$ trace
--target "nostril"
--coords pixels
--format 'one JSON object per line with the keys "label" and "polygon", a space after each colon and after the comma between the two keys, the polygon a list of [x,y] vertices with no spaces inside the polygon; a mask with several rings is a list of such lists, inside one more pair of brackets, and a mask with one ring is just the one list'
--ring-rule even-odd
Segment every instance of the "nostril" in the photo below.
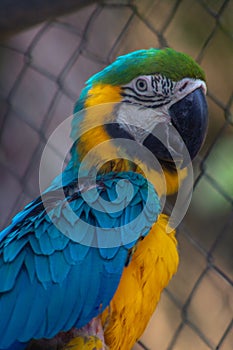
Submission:
{"label": "nostril", "polygon": [[181,92],[182,91],[187,87],[188,83],[189,82],[186,82],[180,87],[179,91]]}

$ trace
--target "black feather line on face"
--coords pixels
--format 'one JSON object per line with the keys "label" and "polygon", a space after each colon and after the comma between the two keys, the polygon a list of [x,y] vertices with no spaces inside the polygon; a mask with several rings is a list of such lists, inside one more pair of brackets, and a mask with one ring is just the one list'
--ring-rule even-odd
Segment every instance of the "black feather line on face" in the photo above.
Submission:
{"label": "black feather line on face", "polygon": [[147,98],[151,100],[152,98],[152,101],[155,97],[155,95],[152,91],[152,93],[147,95],[147,94],[142,93],[138,93],[136,90],[131,87],[127,87],[129,86],[123,88],[123,90],[125,92],[121,93],[127,95],[129,94],[125,91],[129,91],[133,93],[134,95],[132,96],[137,96],[142,98],[142,97],[146,99],[147,99]]}
{"label": "black feather line on face", "polygon": [[[130,100],[126,98],[122,102],[126,103],[131,104],[137,105],[141,107],[155,109],[159,108],[165,105],[170,103],[172,101],[170,100],[162,102],[164,103],[155,104],[157,103],[152,104],[148,104],[135,102],[132,100],[134,99]],[[126,97],[130,98],[130,97],[128,94]],[[146,102],[148,102],[147,100]]]}
{"label": "black feather line on face", "polygon": [[[143,77],[139,77],[133,80],[129,85],[123,86],[121,94],[124,98],[123,102],[142,105],[148,108],[158,108],[162,106],[171,102],[171,97],[173,94],[174,84],[171,80],[166,77],[159,75],[155,76],[151,76]],[[138,80],[147,78],[147,89],[142,91],[138,90],[136,86],[138,81]]]}

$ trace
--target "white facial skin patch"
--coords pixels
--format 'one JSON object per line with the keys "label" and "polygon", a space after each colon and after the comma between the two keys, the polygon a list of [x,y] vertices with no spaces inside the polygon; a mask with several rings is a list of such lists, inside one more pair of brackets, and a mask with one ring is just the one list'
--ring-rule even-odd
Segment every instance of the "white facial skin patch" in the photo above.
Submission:
{"label": "white facial skin patch", "polygon": [[174,82],[165,77],[148,75],[149,76],[141,76],[134,79],[128,84],[122,87],[124,92],[123,95],[124,97],[122,103],[116,108],[116,121],[141,145],[146,138],[159,123],[163,123],[167,124],[171,123],[171,118],[169,114],[169,108],[174,104],[198,88],[201,88],[206,95],[206,84],[201,80],[197,79],[185,78],[177,82]]}

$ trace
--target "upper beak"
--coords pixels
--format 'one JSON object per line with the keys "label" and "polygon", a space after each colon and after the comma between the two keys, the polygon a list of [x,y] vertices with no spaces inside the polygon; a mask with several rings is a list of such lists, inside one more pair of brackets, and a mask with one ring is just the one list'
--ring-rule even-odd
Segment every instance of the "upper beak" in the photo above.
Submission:
{"label": "upper beak", "polygon": [[[170,107],[169,112],[171,119],[172,124],[176,129],[180,135],[186,146],[190,156],[191,160],[196,156],[200,149],[204,141],[206,135],[208,124],[208,110],[205,95],[202,88],[198,88],[188,95]],[[183,166],[188,165],[184,162]]]}
{"label": "upper beak", "polygon": [[144,140],[143,144],[148,147],[161,162],[161,163],[174,169],[178,163],[180,168],[183,168],[189,164],[192,159],[196,156],[204,141],[208,124],[208,110],[205,95],[202,88],[198,88],[170,107],[169,112],[171,119],[171,123],[162,123],[155,128],[158,136],[158,129],[160,129],[159,133],[162,137],[154,137],[153,132]]}

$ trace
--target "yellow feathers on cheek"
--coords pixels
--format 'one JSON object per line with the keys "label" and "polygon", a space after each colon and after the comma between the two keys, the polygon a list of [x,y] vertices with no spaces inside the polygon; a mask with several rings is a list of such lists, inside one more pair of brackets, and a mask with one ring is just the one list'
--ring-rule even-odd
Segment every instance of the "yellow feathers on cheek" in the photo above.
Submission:
{"label": "yellow feathers on cheek", "polygon": [[[85,117],[79,127],[87,131],[83,133],[77,146],[81,160],[88,152],[96,147],[96,151],[93,153],[93,157],[96,157],[96,160],[99,159],[98,149],[97,145],[102,145],[101,152],[102,155],[111,152],[111,154],[117,158],[116,151],[108,142],[105,146],[103,142],[109,141],[110,138],[105,129],[104,126],[106,123],[106,119],[109,123],[113,114],[113,110],[115,103],[120,102],[122,98],[121,93],[120,95],[121,90],[119,86],[104,85],[100,84],[91,88],[88,92],[87,98],[85,102],[84,107],[86,108],[85,113]],[[106,152],[104,151],[103,147],[106,147]],[[93,109],[94,106],[99,106]]]}
{"label": "yellow feathers on cheek", "polygon": [[[130,164],[124,156],[122,148],[120,151],[112,142],[108,142],[113,138],[106,132],[105,127],[106,123],[114,121],[114,116],[113,111],[116,103],[120,102],[122,99],[120,86],[102,85],[101,84],[95,86],[88,91],[88,95],[84,105],[86,109],[85,112],[85,118],[80,124],[80,128],[86,130],[82,135],[77,145],[77,151],[81,160],[91,151],[92,152],[90,161],[104,173],[111,171],[127,171],[132,170]],[[100,165],[104,163],[104,167]]]}
{"label": "yellow feathers on cheek", "polygon": [[121,89],[119,86],[105,85],[100,84],[93,87],[88,91],[88,95],[87,99],[85,103],[85,108],[91,107],[97,105],[105,103],[109,103],[120,102],[122,98],[121,93]]}

